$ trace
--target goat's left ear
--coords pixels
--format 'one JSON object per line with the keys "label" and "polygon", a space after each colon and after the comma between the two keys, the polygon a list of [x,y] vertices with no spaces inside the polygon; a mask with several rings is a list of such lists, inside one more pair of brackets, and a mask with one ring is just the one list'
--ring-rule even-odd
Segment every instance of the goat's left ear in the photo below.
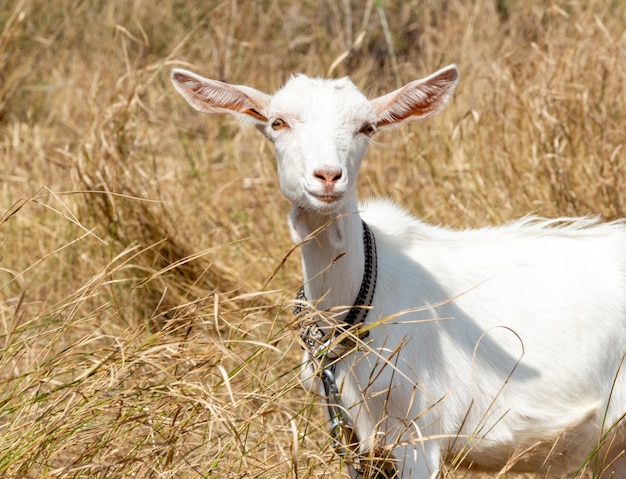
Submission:
{"label": "goat's left ear", "polygon": [[405,122],[416,121],[436,114],[443,109],[458,83],[459,73],[456,65],[450,65],[425,78],[414,81],[390,93],[372,100],[371,103],[377,118],[377,127],[380,129]]}
{"label": "goat's left ear", "polygon": [[171,76],[172,83],[177,92],[183,96],[192,107],[201,112],[211,114],[239,114],[242,118],[252,119],[258,125],[267,123],[266,111],[270,101],[271,96],[248,86],[233,85],[219,81],[205,78],[186,70],[180,69],[173,69]]}

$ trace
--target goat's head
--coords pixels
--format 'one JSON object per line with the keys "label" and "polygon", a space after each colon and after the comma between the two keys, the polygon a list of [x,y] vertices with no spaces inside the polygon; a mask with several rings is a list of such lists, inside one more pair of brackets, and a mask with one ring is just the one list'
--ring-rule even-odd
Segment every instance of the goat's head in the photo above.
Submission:
{"label": "goat's head", "polygon": [[451,65],[423,79],[414,81],[388,94],[372,100],[367,99],[348,78],[333,80],[314,79],[301,75],[292,77],[285,86],[272,96],[246,86],[238,86],[204,78],[185,70],[174,69],[171,76],[174,87],[193,107],[202,112],[214,114],[231,113],[252,122],[275,146],[281,191],[294,205],[309,211],[329,214],[337,212],[344,201],[352,192],[359,168],[371,137],[378,131],[405,122],[414,121],[436,114],[444,107],[458,82],[458,72],[455,66]]}

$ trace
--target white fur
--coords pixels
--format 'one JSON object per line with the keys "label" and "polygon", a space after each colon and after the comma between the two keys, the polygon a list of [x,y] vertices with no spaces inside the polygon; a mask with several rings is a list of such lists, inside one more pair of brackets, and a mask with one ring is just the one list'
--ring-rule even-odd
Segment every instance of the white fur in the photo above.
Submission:
{"label": "white fur", "polygon": [[[461,455],[465,461],[496,471],[512,467],[554,475],[574,471],[601,445],[589,466],[599,476],[626,477],[626,462],[623,457],[609,465],[626,447],[624,428],[619,423],[626,410],[626,366],[621,366],[626,350],[626,223],[602,224],[593,219],[523,220],[500,227],[457,231],[426,225],[385,199],[356,205],[355,181],[372,132],[435,114],[444,106],[457,84],[458,71],[452,66],[369,102],[348,79],[328,81],[297,76],[272,97],[248,87],[234,87],[178,69],[171,74],[175,88],[198,110],[210,113],[230,112],[250,119],[275,145],[281,190],[293,205],[289,220],[294,242],[301,243],[305,294],[322,310],[353,304],[364,272],[361,215],[375,234],[378,248],[378,286],[366,321],[373,326],[365,349],[351,352],[336,365],[342,402],[349,410],[364,449],[386,445],[392,447],[401,477],[422,479],[438,476],[445,455]],[[305,368],[305,378],[315,374],[310,368]]]}

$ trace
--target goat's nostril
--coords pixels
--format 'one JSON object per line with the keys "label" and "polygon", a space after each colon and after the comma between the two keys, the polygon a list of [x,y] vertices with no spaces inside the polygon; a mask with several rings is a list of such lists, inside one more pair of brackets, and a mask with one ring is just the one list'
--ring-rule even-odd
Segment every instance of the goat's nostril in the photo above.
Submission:
{"label": "goat's nostril", "polygon": [[339,169],[330,169],[323,168],[317,169],[313,172],[314,177],[319,181],[327,185],[332,185],[338,181],[342,178],[342,171]]}

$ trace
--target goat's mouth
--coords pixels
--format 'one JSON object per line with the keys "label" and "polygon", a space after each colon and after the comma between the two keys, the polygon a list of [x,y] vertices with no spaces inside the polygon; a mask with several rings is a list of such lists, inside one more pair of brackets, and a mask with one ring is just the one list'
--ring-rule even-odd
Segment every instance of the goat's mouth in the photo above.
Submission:
{"label": "goat's mouth", "polygon": [[309,193],[313,198],[325,204],[330,205],[339,201],[344,196],[340,193]]}
{"label": "goat's mouth", "polygon": [[314,195],[316,199],[325,203],[333,203],[337,201],[341,198],[341,195]]}

